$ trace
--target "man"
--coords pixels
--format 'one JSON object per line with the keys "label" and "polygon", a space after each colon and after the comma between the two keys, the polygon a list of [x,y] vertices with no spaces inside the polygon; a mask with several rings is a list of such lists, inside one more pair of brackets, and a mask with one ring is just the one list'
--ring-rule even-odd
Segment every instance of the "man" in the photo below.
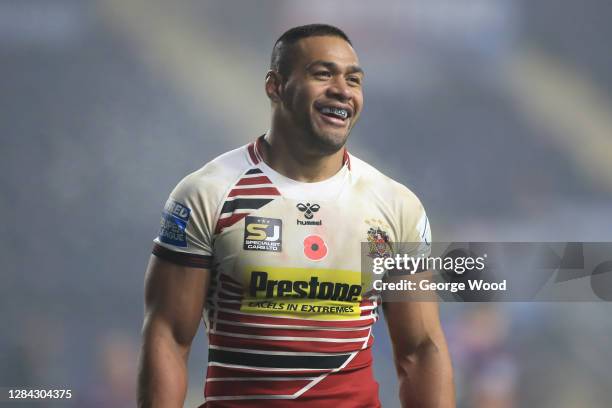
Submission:
{"label": "man", "polygon": [[[324,24],[296,27],[283,34],[275,44],[264,87],[272,106],[271,130],[251,144],[225,154],[183,179],[170,195],[147,272],[142,352],[140,357],[139,402],[141,407],[182,407],[187,387],[187,362],[190,346],[203,314],[209,338],[209,354],[204,407],[379,407],[378,384],[373,380],[371,363],[372,325],[377,319],[378,295],[362,284],[360,258],[361,242],[385,243],[429,240],[429,230],[423,206],[409,190],[348,153],[343,147],[362,110],[364,73],[349,39],[341,30]],[[393,302],[384,305],[400,384],[400,399],[405,407],[450,407],[454,405],[451,366],[435,303]]]}

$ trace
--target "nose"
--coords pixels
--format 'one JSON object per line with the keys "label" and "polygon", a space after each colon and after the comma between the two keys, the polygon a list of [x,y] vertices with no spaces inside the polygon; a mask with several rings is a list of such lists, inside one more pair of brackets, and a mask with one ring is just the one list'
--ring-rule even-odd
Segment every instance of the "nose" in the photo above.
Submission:
{"label": "nose", "polygon": [[334,81],[330,85],[327,91],[329,97],[333,97],[343,102],[349,101],[353,97],[352,92],[349,86],[344,78],[340,77],[336,77]]}

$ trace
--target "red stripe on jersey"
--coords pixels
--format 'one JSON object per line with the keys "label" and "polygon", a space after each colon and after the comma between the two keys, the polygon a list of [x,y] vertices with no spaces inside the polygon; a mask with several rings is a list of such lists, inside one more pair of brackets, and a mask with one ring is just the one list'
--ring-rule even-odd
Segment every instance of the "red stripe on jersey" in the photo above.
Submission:
{"label": "red stripe on jersey", "polygon": [[236,189],[232,189],[228,195],[228,197],[242,196],[249,195],[264,195],[277,196],[281,193],[274,187],[262,187],[260,188],[252,188]]}
{"label": "red stripe on jersey", "polygon": [[347,166],[349,170],[351,169],[350,158],[350,157],[347,150],[345,148],[343,156],[343,165],[347,165]]}
{"label": "red stripe on jersey", "polygon": [[235,295],[238,296],[242,296],[243,294],[242,288],[237,288],[234,286],[226,282],[222,282],[221,285],[221,290],[229,294]]}
{"label": "red stripe on jersey", "polygon": [[258,158],[262,161],[263,161],[263,157],[261,153],[262,151],[262,145],[265,135],[261,135],[263,136],[258,137],[255,142],[254,145],[254,151]]}
{"label": "red stripe on jersey", "polygon": [[237,186],[249,185],[264,184],[272,184],[271,180],[266,176],[258,176],[256,177],[248,178],[244,178],[240,179],[236,185]]}
{"label": "red stripe on jersey", "polygon": [[310,380],[296,380],[258,381],[252,378],[239,381],[210,381],[206,383],[205,390],[206,397],[225,396],[256,395],[292,395],[312,381]]}
{"label": "red stripe on jersey", "polygon": [[364,299],[360,302],[360,306],[370,306],[374,305],[374,301],[368,299]]}
{"label": "red stripe on jersey", "polygon": [[258,164],[259,162],[259,160],[255,152],[255,147],[254,143],[250,143],[247,149],[252,162],[254,163],[252,164]]}
{"label": "red stripe on jersey", "polygon": [[368,327],[372,325],[376,320],[374,316],[368,319],[358,320],[339,320],[333,321],[321,320],[299,319],[276,317],[271,317],[259,315],[236,314],[231,312],[219,311],[217,317],[219,319],[239,322],[243,322],[263,324],[275,324],[296,325],[320,327],[345,328],[351,328]]}
{"label": "red stripe on jersey", "polygon": [[323,338],[336,339],[354,339],[367,337],[369,333],[369,328],[358,330],[347,330],[343,331],[327,330],[314,330],[288,329],[269,327],[252,327],[238,326],[229,324],[217,323],[215,326],[215,330],[224,332],[245,334],[259,336],[278,336]]}
{"label": "red stripe on jersey", "polygon": [[215,323],[217,324],[241,327],[250,327],[255,329],[253,330],[260,330],[262,329],[267,330],[271,329],[278,330],[288,330],[313,331],[323,330],[328,331],[338,331],[355,333],[360,331],[369,329],[371,325],[352,327],[346,327],[340,328],[336,326],[329,326],[325,327],[300,324],[300,320],[291,324],[281,324],[275,321],[268,323],[237,322],[234,318],[230,320],[215,318]]}
{"label": "red stripe on jersey", "polygon": [[225,218],[219,220],[216,227],[215,232],[216,234],[220,233],[223,229],[235,224],[247,216],[249,214],[243,213],[241,214],[233,214],[232,216]]}
{"label": "red stripe on jersey", "polygon": [[213,294],[218,290],[222,290],[231,294],[236,295],[242,295],[243,291],[242,287],[240,287],[236,284],[232,283],[228,281],[220,281],[222,282],[217,282],[213,285],[212,285],[210,289],[210,293]]}
{"label": "red stripe on jersey", "polygon": [[357,342],[336,342],[314,341],[277,340],[263,339],[254,339],[239,337],[225,336],[227,335],[209,333],[209,344],[221,347],[226,347],[243,349],[248,350],[255,350],[276,351],[306,353],[348,353],[360,350],[365,341]]}

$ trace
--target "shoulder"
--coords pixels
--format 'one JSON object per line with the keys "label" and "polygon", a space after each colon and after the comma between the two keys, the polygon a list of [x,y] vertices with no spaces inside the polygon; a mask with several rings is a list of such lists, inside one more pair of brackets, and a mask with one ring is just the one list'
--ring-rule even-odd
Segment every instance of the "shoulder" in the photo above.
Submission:
{"label": "shoulder", "polygon": [[199,169],[185,176],[177,185],[171,194],[172,197],[180,198],[183,197],[204,197],[221,200],[224,194],[242,174],[252,166],[248,159],[247,147],[246,145],[225,153],[212,160]]}
{"label": "shoulder", "polygon": [[355,182],[356,186],[362,188],[377,197],[393,206],[400,205],[405,208],[418,210],[422,208],[421,202],[415,193],[406,186],[389,177],[373,166],[351,154],[350,156],[351,164],[351,169],[355,176]]}
{"label": "shoulder", "polygon": [[351,156],[351,169],[355,176],[355,188],[362,191],[380,207],[384,208],[397,241],[406,242],[416,242],[421,241],[426,243],[431,242],[431,232],[426,212],[421,202],[415,193],[404,185],[385,175],[377,169],[356,157]]}

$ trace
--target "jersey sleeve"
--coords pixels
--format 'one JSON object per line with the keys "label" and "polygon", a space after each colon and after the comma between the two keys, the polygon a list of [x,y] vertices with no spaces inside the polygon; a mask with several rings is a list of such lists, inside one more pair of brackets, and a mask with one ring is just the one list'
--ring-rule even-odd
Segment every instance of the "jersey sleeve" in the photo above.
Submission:
{"label": "jersey sleeve", "polygon": [[159,234],[154,241],[153,253],[158,257],[183,266],[207,268],[212,267],[213,251],[214,216],[217,205],[214,194],[206,194],[206,181],[191,174],[181,181],[171,193],[162,211]]}
{"label": "jersey sleeve", "polygon": [[413,256],[429,256],[431,252],[431,229],[428,217],[424,208],[420,202],[418,203],[418,207],[413,210],[414,214],[407,214],[403,217],[409,221],[404,225],[402,225],[402,242],[415,244],[414,249]]}
{"label": "jersey sleeve", "polygon": [[[420,200],[407,188],[403,187],[400,194],[401,200],[399,204],[398,218],[399,228],[399,241],[397,244],[397,253],[415,258],[420,257],[425,258],[431,255],[431,245],[432,239],[431,232],[431,228],[427,214]],[[421,272],[425,269],[420,268],[413,272]]]}

